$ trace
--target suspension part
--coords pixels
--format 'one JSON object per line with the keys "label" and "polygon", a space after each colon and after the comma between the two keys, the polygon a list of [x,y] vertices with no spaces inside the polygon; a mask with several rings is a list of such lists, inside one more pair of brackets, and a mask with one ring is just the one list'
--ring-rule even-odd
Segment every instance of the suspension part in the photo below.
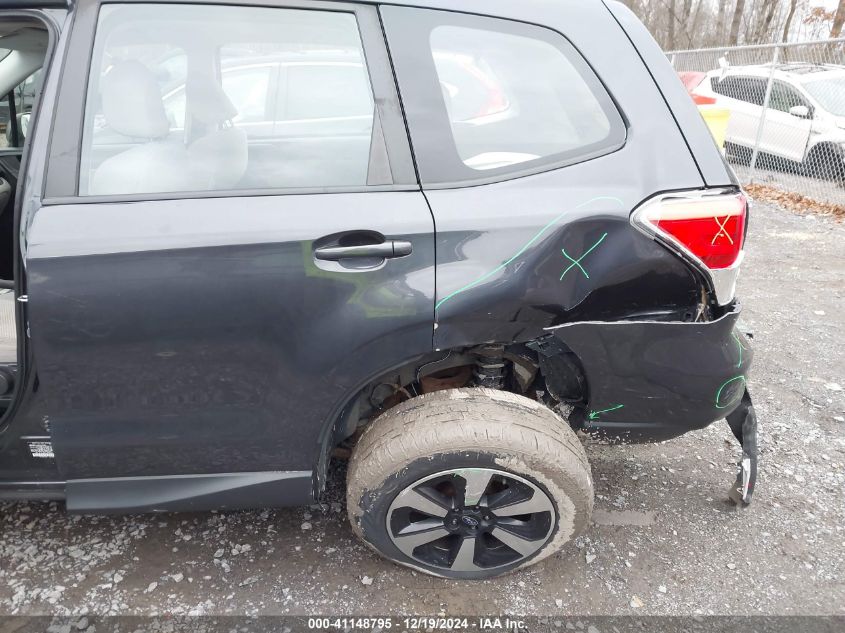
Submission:
{"label": "suspension part", "polygon": [[506,362],[503,357],[504,348],[500,346],[484,346],[475,350],[474,354],[477,358],[474,369],[474,381],[476,386],[497,389],[502,389],[504,385]]}

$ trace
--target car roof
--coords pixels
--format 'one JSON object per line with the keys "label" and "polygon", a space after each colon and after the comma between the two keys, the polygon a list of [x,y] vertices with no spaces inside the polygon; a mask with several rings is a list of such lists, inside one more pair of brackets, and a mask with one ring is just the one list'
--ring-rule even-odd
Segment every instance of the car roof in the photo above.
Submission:
{"label": "car roof", "polygon": [[[512,6],[512,0],[353,0],[357,3],[364,4],[383,4],[425,8],[451,9],[456,11],[482,13],[487,13],[489,8]],[[564,4],[581,5],[588,4],[603,5],[605,0],[519,0],[520,7],[532,10],[552,10],[557,6]],[[184,0],[157,0],[157,3],[169,3],[184,4]],[[334,2],[349,3],[351,0],[312,0],[316,2]],[[274,4],[273,0],[263,0],[269,5]],[[284,0],[279,0],[278,4],[282,6],[286,4]],[[129,0],[143,2],[148,0]]]}
{"label": "car roof", "polygon": [[738,75],[768,78],[771,74],[775,78],[795,81],[800,83],[829,76],[845,76],[845,66],[832,64],[818,64],[807,62],[791,62],[789,63],[780,63],[774,66],[774,72],[772,63],[755,65],[737,66],[730,66],[724,70],[718,69],[711,71],[710,75],[734,76]]}

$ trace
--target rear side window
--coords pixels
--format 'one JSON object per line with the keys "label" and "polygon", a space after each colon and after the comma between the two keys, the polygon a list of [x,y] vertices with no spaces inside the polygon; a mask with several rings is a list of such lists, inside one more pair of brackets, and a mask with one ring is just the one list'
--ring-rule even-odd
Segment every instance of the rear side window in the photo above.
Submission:
{"label": "rear side window", "polygon": [[613,151],[625,143],[625,125],[610,96],[584,60],[562,35],[541,27],[490,18],[418,9],[384,7],[388,37],[394,58],[423,182],[429,185],[452,185],[482,180],[499,180],[559,167]]}
{"label": "rear side window", "polygon": [[711,79],[711,86],[714,92],[731,98],[761,106],[764,102],[766,87],[766,80],[757,78],[732,76],[720,79],[716,77]]}

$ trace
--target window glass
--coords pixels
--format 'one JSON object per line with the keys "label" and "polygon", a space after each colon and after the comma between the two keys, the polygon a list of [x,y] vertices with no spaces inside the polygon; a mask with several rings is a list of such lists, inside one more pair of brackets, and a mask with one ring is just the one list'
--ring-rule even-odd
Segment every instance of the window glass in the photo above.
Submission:
{"label": "window glass", "polygon": [[711,83],[714,91],[727,97],[751,103],[755,105],[762,106],[765,99],[766,81],[762,79],[746,77],[739,77],[733,76],[720,79],[714,77]]}
{"label": "window glass", "polygon": [[448,25],[436,27],[431,33],[430,46],[455,145],[463,164],[478,172],[497,169],[592,147],[606,140],[611,132],[611,123],[602,105],[581,74],[560,48],[546,41],[509,33]]}
{"label": "window glass", "polygon": [[734,99],[734,93],[731,89],[733,82],[733,78],[727,77],[728,78],[711,77],[711,87],[714,92]]}
{"label": "window glass", "polygon": [[[133,4],[105,4],[100,11],[87,96],[79,182],[79,195],[110,195],[257,188],[357,186],[366,185],[374,120],[374,102],[355,16],[351,13],[253,7],[179,4]],[[286,125],[289,119],[303,120],[303,125]]]}
{"label": "window glass", "polygon": [[267,102],[269,91],[270,76],[274,69],[273,65],[256,65],[242,67],[224,68],[222,76],[222,86],[223,90],[237,111],[237,115],[232,120],[236,123],[254,123],[272,120],[269,116]]}
{"label": "window glass", "polygon": [[762,106],[765,100],[766,85],[767,83],[765,80],[756,78],[740,78],[738,81],[739,98],[755,105]]}
{"label": "window glass", "polygon": [[369,116],[372,109],[372,99],[367,88],[366,71],[361,61],[339,61],[334,63],[292,64],[286,67],[286,83],[281,92],[284,101],[283,120],[292,120],[314,118],[332,118],[348,116]]}
{"label": "window glass", "polygon": [[[24,144],[28,131],[31,114],[41,83],[41,69],[39,69],[13,89],[11,94],[4,95],[0,101],[0,148],[22,148]],[[15,116],[13,122],[12,117],[13,111]]]}
{"label": "window glass", "polygon": [[[237,111],[237,115],[231,120],[236,124],[263,122],[268,120],[266,103],[268,95],[270,76],[275,66],[266,65],[235,67],[223,68],[220,86]],[[180,130],[184,128],[186,108],[186,89],[184,81],[179,87],[163,96],[164,107],[173,130]]]}
{"label": "window glass", "polygon": [[832,77],[809,81],[804,84],[805,89],[809,92],[812,97],[816,99],[823,108],[836,116],[845,116],[845,78],[841,77]]}
{"label": "window glass", "polygon": [[773,109],[788,113],[791,108],[797,106],[806,105],[804,101],[796,91],[784,83],[778,82],[774,82],[772,86],[770,97],[769,106]]}

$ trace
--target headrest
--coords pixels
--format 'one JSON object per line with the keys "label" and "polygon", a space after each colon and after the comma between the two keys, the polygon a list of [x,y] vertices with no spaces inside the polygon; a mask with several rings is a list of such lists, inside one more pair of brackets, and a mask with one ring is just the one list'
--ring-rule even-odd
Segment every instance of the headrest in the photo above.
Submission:
{"label": "headrest", "polygon": [[121,134],[132,137],[151,139],[158,139],[166,137],[169,131],[169,124],[162,101],[161,92],[153,72],[138,61],[123,61],[111,68],[102,80],[102,99],[103,111],[107,122],[112,129]]}
{"label": "headrest", "polygon": [[193,118],[206,125],[216,125],[230,120],[237,116],[238,111],[217,81],[208,75],[200,74],[194,74],[189,77],[186,90],[188,111]]}

